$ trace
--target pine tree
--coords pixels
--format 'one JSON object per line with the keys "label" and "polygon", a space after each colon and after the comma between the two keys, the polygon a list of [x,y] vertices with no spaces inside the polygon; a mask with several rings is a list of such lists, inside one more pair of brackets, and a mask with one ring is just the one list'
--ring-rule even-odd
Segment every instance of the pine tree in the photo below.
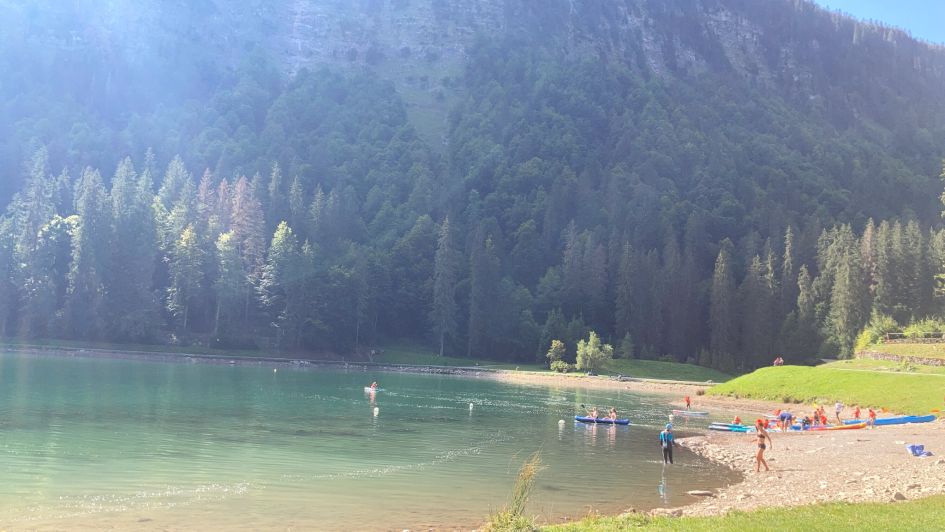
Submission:
{"label": "pine tree", "polygon": [[434,264],[434,277],[432,309],[430,315],[434,336],[438,339],[439,347],[439,357],[444,355],[446,338],[456,336],[457,316],[458,309],[455,298],[455,293],[459,272],[459,258],[458,253],[454,248],[453,238],[448,216],[441,225]]}
{"label": "pine tree", "polygon": [[290,226],[296,228],[300,236],[306,236],[308,225],[306,221],[304,190],[300,178],[296,174],[289,188],[288,205]]}
{"label": "pine tree", "polygon": [[298,241],[292,230],[284,220],[278,226],[273,236],[264,268],[263,267],[258,289],[262,306],[267,310],[271,319],[271,325],[276,329],[278,345],[293,344],[297,336],[302,317],[296,301],[297,291],[301,280],[300,257]]}
{"label": "pine tree", "polygon": [[467,356],[481,356],[490,354],[492,345],[490,331],[493,327],[494,323],[492,318],[495,314],[498,297],[499,273],[499,262],[491,236],[482,237],[480,243],[474,248],[470,263],[470,302],[469,311]]}
{"label": "pine tree", "polygon": [[277,162],[272,163],[268,186],[268,196],[266,204],[266,215],[267,227],[275,227],[278,221],[285,219],[288,209],[284,180],[280,166]]}
{"label": "pine tree", "polygon": [[214,318],[213,335],[219,341],[221,334],[225,336],[231,332],[230,324],[233,318],[239,315],[239,311],[232,310],[241,308],[244,295],[249,289],[249,282],[242,266],[242,261],[234,234],[230,231],[222,234],[217,238],[216,247],[217,276],[214,281],[213,288],[216,296]]}
{"label": "pine tree", "polygon": [[838,345],[841,357],[848,357],[852,354],[855,337],[865,325],[869,319],[868,296],[866,281],[859,255],[855,250],[850,250],[839,262],[830,302],[830,309],[827,319],[827,325],[831,339]]}
{"label": "pine tree", "polygon": [[105,277],[108,328],[110,336],[119,340],[142,341],[151,339],[159,322],[158,304],[151,290],[153,280],[156,251],[156,235],[151,209],[150,183],[137,176],[130,158],[126,158],[120,163],[112,180],[111,199],[111,232],[108,250],[108,273]]}
{"label": "pine tree", "polygon": [[633,288],[634,279],[632,267],[633,263],[632,249],[629,243],[625,243],[620,257],[619,268],[617,275],[617,283],[615,291],[615,332],[619,335],[629,335],[633,326],[632,320],[633,296],[634,293]]}
{"label": "pine tree", "polygon": [[715,367],[727,371],[732,371],[737,368],[734,356],[737,349],[737,334],[735,281],[731,263],[731,242],[726,239],[722,244],[715,265],[711,288],[709,321],[710,325],[710,347],[712,354],[712,360]]}
{"label": "pine tree", "polygon": [[795,269],[795,239],[792,226],[788,226],[785,232],[779,287],[780,316],[784,317],[791,312],[796,304],[797,294],[797,282]]}
{"label": "pine tree", "polygon": [[190,310],[200,292],[203,278],[203,269],[205,257],[204,250],[200,248],[196,232],[192,225],[188,225],[174,243],[169,258],[169,270],[170,284],[167,290],[167,308],[171,315],[178,319],[182,331],[188,331]]}
{"label": "pine tree", "polygon": [[244,271],[252,277],[262,266],[265,253],[264,228],[265,227],[261,205],[256,197],[248,180],[244,176],[238,180],[232,195],[232,203],[230,215],[230,226],[243,262]]}
{"label": "pine tree", "polygon": [[48,155],[44,147],[34,153],[29,164],[29,174],[22,191],[15,195],[10,206],[14,269],[13,276],[13,285],[17,287],[19,334],[27,338],[47,335],[50,318],[55,314],[57,286],[52,266],[44,255],[39,252],[41,229],[55,217],[56,213],[51,181],[48,171]]}
{"label": "pine tree", "polygon": [[107,269],[107,245],[111,228],[109,211],[106,207],[106,195],[101,176],[98,171],[86,168],[77,187],[76,202],[76,211],[78,222],[72,237],[72,260],[68,278],[69,284],[66,311],[67,327],[71,334],[80,338],[94,338],[102,331],[102,307],[104,292],[103,278]]}

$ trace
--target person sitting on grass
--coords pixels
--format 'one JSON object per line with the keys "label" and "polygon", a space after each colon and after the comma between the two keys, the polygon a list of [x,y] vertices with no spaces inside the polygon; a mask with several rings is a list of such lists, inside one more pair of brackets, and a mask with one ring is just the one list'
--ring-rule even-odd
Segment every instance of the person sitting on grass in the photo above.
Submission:
{"label": "person sitting on grass", "polygon": [[766,438],[772,449],[773,449],[773,442],[765,428],[762,419],[756,420],[757,443],[756,464],[756,472],[760,472],[761,465],[764,465],[766,471],[771,471],[764,457],[764,453],[767,447],[765,443]]}

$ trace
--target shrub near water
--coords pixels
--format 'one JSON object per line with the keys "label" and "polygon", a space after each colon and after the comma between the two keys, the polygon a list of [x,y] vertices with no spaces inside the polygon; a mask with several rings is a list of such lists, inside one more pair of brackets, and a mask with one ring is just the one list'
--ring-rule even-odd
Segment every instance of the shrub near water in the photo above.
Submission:
{"label": "shrub near water", "polygon": [[942,408],[942,398],[945,381],[941,376],[926,374],[885,373],[813,367],[785,366],[764,368],[711,388],[707,394],[799,403],[827,403],[839,400],[848,405],[858,404],[865,407],[887,408],[891,411],[907,414],[924,414],[933,409]]}

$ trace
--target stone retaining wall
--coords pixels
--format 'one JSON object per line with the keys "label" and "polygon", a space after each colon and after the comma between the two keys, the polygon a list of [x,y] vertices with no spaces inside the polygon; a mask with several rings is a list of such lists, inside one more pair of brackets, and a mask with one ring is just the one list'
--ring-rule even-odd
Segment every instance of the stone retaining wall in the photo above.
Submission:
{"label": "stone retaining wall", "polygon": [[937,366],[945,366],[945,359],[939,358],[935,358],[908,356],[890,354],[877,351],[869,350],[859,352],[855,354],[855,358],[860,358],[899,362],[909,362],[922,365]]}

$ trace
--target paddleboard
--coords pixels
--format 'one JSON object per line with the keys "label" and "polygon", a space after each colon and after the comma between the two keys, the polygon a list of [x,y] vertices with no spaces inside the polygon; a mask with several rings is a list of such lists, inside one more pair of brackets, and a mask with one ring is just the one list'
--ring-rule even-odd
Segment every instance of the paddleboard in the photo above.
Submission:
{"label": "paddleboard", "polygon": [[702,411],[682,410],[675,410],[671,410],[674,415],[683,416],[698,416],[700,417],[709,415],[709,412]]}

